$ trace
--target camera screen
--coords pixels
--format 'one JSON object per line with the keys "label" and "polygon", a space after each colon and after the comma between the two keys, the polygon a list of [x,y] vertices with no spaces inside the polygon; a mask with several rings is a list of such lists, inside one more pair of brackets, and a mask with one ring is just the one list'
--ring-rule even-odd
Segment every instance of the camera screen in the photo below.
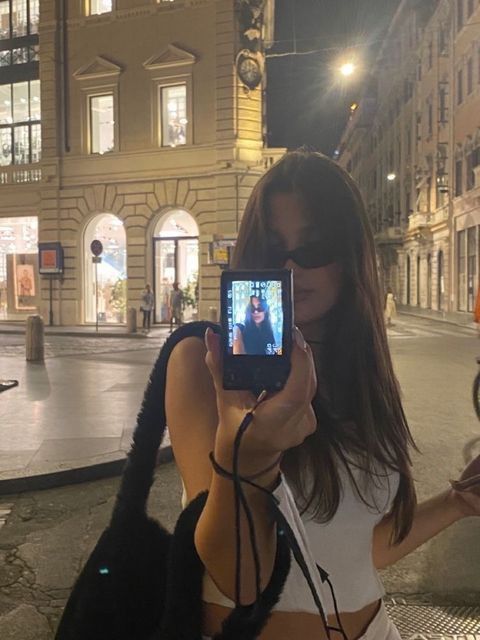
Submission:
{"label": "camera screen", "polygon": [[227,292],[228,302],[227,307],[228,329],[228,353],[233,355],[282,356],[283,327],[284,317],[282,305],[282,282],[278,280],[235,280],[230,282]]}

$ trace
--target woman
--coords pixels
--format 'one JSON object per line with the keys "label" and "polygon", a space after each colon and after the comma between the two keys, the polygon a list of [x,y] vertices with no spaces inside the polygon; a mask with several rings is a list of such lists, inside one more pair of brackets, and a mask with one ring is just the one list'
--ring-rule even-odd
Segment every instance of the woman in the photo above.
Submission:
{"label": "woman", "polygon": [[[376,571],[393,563],[460,518],[480,514],[480,498],[470,492],[460,493],[451,489],[417,507],[411,472],[409,450],[413,445],[389,354],[378,282],[373,239],[359,191],[347,173],[328,158],[311,152],[288,153],[260,179],[248,202],[239,233],[233,267],[254,269],[285,267],[293,270],[295,319],[298,326],[290,376],[285,389],[261,403],[240,447],[239,474],[256,477],[256,483],[275,491],[281,508],[293,515],[299,537],[306,536],[313,559],[330,574],[338,605],[340,622],[348,639],[396,640],[400,637],[384,610],[381,599],[384,592]],[[183,340],[173,351],[168,367],[166,400],[167,418],[175,456],[189,501],[201,491],[210,490],[195,531],[195,545],[207,572],[203,589],[205,637],[213,636],[232,607],[235,587],[234,483],[211,470],[209,452],[224,469],[232,470],[232,441],[246,411],[255,404],[252,394],[222,390],[220,346],[215,335],[207,330],[206,347],[196,338]],[[293,563],[281,598],[260,637],[264,640],[328,637],[299,571]],[[261,588],[268,584],[275,558],[275,527],[265,494],[247,484],[244,489],[254,518],[261,568]],[[244,542],[240,602],[247,605],[255,600],[255,570],[244,520],[239,528]],[[325,600],[329,626],[338,626],[332,601]],[[332,631],[332,640],[345,637]]]}
{"label": "woman", "polygon": [[387,292],[385,299],[385,321],[387,326],[392,326],[392,320],[396,315],[396,304],[394,295],[391,287],[388,287]]}
{"label": "woman", "polygon": [[246,308],[244,325],[239,323],[235,325],[233,333],[233,354],[266,355],[273,354],[274,350],[275,340],[271,324],[269,308],[266,300],[260,298],[256,296],[251,296]]}

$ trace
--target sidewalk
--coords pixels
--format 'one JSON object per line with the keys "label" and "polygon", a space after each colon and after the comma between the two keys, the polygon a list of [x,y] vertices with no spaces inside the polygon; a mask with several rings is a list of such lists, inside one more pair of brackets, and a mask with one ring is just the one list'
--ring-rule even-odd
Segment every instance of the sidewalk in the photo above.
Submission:
{"label": "sidewalk", "polygon": [[[97,333],[95,325],[57,326],[51,326],[44,324],[45,335],[64,336],[112,337],[138,338],[142,339],[147,337],[142,331],[141,327],[137,327],[137,333],[128,333],[126,325],[118,325],[100,324]],[[0,321],[0,334],[21,335],[26,333],[26,321],[20,322],[12,322]],[[168,331],[167,325],[154,325],[150,332],[149,336],[165,335]]]}
{"label": "sidewalk", "polygon": [[415,306],[399,305],[397,303],[397,310],[399,314],[409,316],[424,318],[435,321],[442,322],[459,326],[471,328],[473,330],[477,330],[477,325],[473,320],[473,313],[468,312],[451,312],[439,311],[428,309],[424,309]]}
{"label": "sidewalk", "polygon": [[[19,385],[0,394],[0,495],[50,487],[100,478],[120,473],[123,467],[148,377],[159,350],[168,334],[165,328],[155,329],[147,336],[140,334],[142,341],[126,335],[120,341],[121,334],[114,332],[96,337],[89,332],[80,331],[67,339],[71,327],[61,332],[46,335],[46,355],[44,363],[29,363],[25,361],[24,340],[18,332],[0,335],[0,377],[4,379],[18,379]],[[171,448],[167,440],[160,454],[160,460],[171,459]]]}

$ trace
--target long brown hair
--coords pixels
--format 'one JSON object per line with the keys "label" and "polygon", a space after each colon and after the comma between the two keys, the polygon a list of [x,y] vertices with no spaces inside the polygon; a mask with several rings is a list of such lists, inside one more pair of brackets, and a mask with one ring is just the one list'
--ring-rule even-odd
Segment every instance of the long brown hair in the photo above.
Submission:
{"label": "long brown hair", "polygon": [[296,489],[302,511],[310,511],[315,519],[326,523],[337,511],[342,490],[338,461],[342,463],[362,500],[368,504],[351,471],[352,461],[366,473],[369,480],[375,484],[379,477],[378,467],[399,473],[400,482],[392,507],[393,528],[392,541],[398,543],[406,536],[411,527],[416,501],[411,472],[410,446],[415,447],[401,403],[399,386],[394,374],[386,336],[373,237],[360,192],[349,174],[335,162],[319,153],[300,150],[288,153],[259,180],[250,197],[242,221],[232,262],[232,268],[268,268],[269,224],[269,201],[273,193],[294,193],[302,198],[312,225],[331,236],[337,247],[338,262],[342,265],[343,281],[342,291],[337,302],[324,319],[324,353],[322,357],[322,372],[328,391],[328,401],[316,394],[313,404],[320,426],[303,444],[287,452],[284,458],[284,470]]}

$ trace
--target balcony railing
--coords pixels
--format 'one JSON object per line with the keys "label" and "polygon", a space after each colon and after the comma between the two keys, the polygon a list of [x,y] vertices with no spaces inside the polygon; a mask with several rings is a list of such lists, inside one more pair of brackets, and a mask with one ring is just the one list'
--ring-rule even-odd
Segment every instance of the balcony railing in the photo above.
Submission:
{"label": "balcony railing", "polygon": [[42,177],[42,172],[40,167],[37,163],[33,165],[13,165],[0,167],[0,185],[7,185],[31,183],[36,183],[41,181]]}

